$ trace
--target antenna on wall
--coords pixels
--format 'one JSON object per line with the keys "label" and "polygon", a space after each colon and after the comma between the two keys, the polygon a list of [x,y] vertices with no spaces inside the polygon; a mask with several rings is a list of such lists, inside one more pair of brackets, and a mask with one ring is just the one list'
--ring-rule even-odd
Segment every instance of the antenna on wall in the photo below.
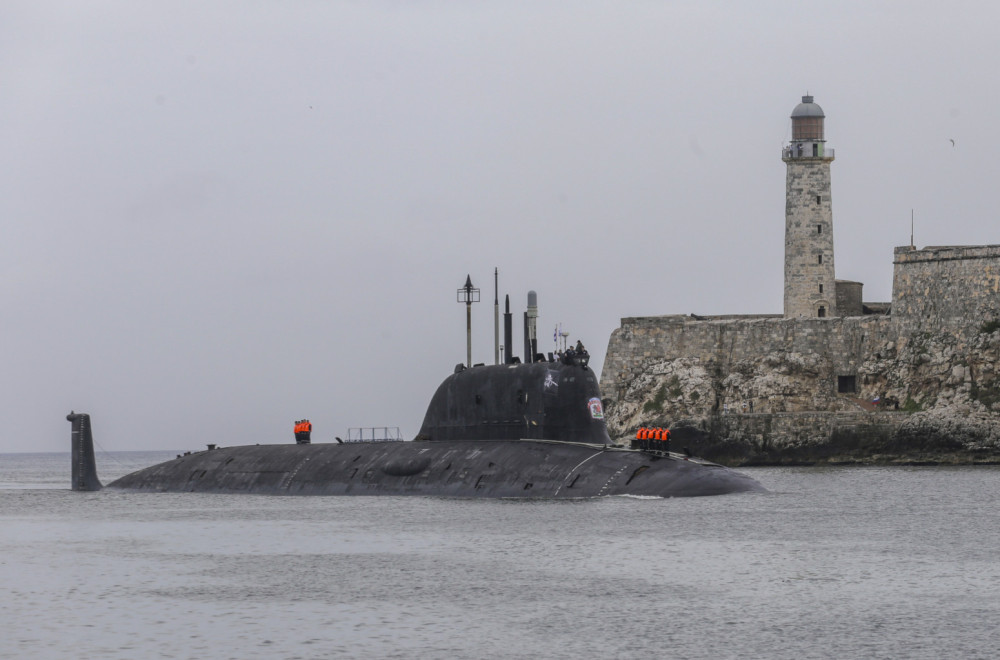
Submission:
{"label": "antenna on wall", "polygon": [[914,238],[914,212],[911,207],[911,241],[910,246],[913,251],[915,249]]}

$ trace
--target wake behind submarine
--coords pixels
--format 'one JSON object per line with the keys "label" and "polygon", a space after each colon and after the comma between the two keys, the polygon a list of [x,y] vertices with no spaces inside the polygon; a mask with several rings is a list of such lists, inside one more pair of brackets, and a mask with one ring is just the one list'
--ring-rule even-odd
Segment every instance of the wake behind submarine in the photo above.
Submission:
{"label": "wake behind submarine", "polygon": [[[413,495],[459,497],[541,498],[579,498],[616,495],[675,497],[701,496],[765,490],[756,480],[723,466],[664,450],[635,449],[613,444],[607,430],[597,379],[587,363],[588,356],[569,352],[557,358],[533,353],[537,361],[471,367],[461,364],[440,385],[431,400],[418,435],[411,441],[382,441],[236,446],[191,453],[135,472],[113,482],[107,487],[152,492],[244,493],[282,495]],[[67,418],[72,424],[73,490],[99,490],[102,486],[97,478],[89,414],[72,412]],[[505,340],[510,347],[509,298],[505,318]]]}

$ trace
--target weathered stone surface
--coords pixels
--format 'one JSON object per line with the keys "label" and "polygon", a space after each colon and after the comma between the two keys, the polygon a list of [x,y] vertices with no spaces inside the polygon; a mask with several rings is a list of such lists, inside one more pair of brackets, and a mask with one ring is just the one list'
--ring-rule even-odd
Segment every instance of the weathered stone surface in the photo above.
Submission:
{"label": "weathered stone surface", "polygon": [[821,309],[824,316],[837,316],[837,289],[835,279],[833,226],[830,165],[834,156],[803,157],[795,154],[794,145],[791,152],[786,151],[783,159],[786,164],[786,212],[784,278],[784,315],[789,318],[818,316]]}
{"label": "weathered stone surface", "polygon": [[908,247],[897,247],[894,254],[893,315],[905,321],[910,330],[928,329],[932,331],[941,324],[966,324],[976,319],[987,320],[1000,318],[1000,245],[964,247],[927,247],[916,251]]}
{"label": "weathered stone surface", "polygon": [[611,336],[601,378],[609,431],[624,442],[641,426],[672,427],[676,443],[711,459],[734,463],[845,462],[1000,462],[1000,246],[895,248],[892,303],[863,303],[861,283],[835,279],[830,167],[834,154],[825,144],[822,109],[807,95],[792,113],[792,141],[781,151],[786,170],[784,316],[698,317],[671,316],[626,318]]}
{"label": "weathered stone surface", "polygon": [[[673,428],[675,444],[711,459],[734,464],[841,462],[1000,462],[1000,330],[986,320],[993,308],[981,305],[967,322],[915,323],[905,316],[811,319],[739,318],[698,320],[679,316],[625,319],[611,337],[601,377],[611,436],[625,442],[639,426],[667,426]],[[854,392],[838,392],[842,378],[853,379]]]}

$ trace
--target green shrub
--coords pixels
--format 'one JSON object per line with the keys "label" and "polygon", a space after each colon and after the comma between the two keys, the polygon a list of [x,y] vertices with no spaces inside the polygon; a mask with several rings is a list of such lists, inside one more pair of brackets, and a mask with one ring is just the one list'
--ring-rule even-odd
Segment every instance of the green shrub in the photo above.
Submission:
{"label": "green shrub", "polygon": [[970,397],[989,407],[1000,401],[1000,384],[994,383],[986,386],[980,386],[974,383],[970,392]]}
{"label": "green shrub", "polygon": [[651,401],[647,401],[643,406],[643,412],[649,413],[650,412],[657,412],[662,411],[663,405],[667,395],[666,387],[662,386],[656,393]]}
{"label": "green shrub", "polygon": [[980,327],[979,332],[982,334],[991,334],[999,329],[1000,329],[1000,319],[996,319],[983,323]]}
{"label": "green shrub", "polygon": [[678,375],[673,375],[666,385],[669,387],[669,394],[671,398],[678,398],[683,394]]}
{"label": "green shrub", "polygon": [[920,404],[918,403],[910,397],[907,397],[901,409],[906,412],[913,413],[918,412],[922,409]]}

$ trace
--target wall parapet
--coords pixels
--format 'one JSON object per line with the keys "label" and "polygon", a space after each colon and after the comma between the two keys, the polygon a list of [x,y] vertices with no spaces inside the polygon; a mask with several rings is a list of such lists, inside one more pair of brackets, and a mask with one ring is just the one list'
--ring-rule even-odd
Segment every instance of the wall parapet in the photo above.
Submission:
{"label": "wall parapet", "polygon": [[908,246],[899,246],[894,249],[894,264],[939,261],[947,261],[971,259],[1000,259],[1000,245],[986,245],[982,246],[928,246],[918,249]]}
{"label": "wall parapet", "polygon": [[690,323],[709,321],[729,321],[775,319],[784,319],[783,314],[740,314],[718,315],[704,315],[691,314],[687,315],[667,315],[632,317],[624,317],[620,318],[621,325],[645,325],[650,326],[654,325]]}

